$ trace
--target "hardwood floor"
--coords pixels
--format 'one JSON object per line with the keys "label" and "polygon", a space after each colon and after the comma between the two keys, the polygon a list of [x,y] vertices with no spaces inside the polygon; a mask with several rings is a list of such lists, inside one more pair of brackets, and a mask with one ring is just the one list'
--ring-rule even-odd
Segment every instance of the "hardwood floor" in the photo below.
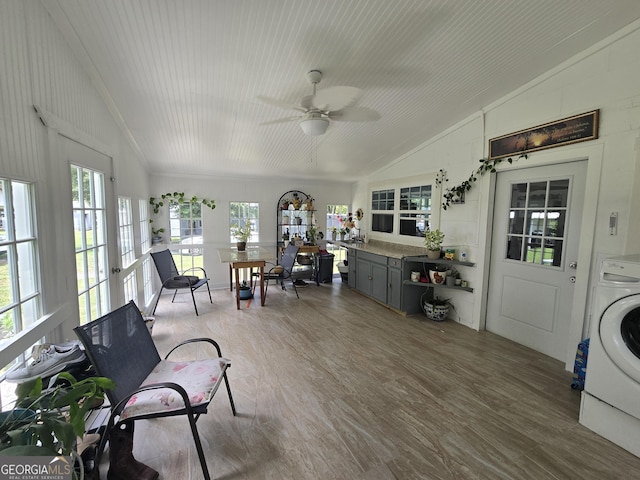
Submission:
{"label": "hardwood floor", "polygon": [[[421,316],[403,317],[354,292],[338,280],[332,284],[301,288],[299,301],[291,289],[270,288],[264,308],[257,300],[237,311],[233,294],[227,290],[213,291],[214,305],[201,294],[197,297],[200,317],[195,316],[189,295],[180,295],[173,306],[168,295],[160,299],[153,335],[162,354],[178,341],[197,336],[209,336],[219,341],[225,355],[233,361],[228,375],[239,415],[233,418],[225,390],[219,390],[207,415],[201,417],[198,424],[213,479],[536,479],[599,479],[640,478],[640,459],[577,424],[580,394],[570,388],[571,376],[559,362],[488,332],[477,332],[452,322],[434,323]],[[138,459],[158,470],[164,479],[201,479],[202,474],[185,418],[137,422],[134,453]]]}

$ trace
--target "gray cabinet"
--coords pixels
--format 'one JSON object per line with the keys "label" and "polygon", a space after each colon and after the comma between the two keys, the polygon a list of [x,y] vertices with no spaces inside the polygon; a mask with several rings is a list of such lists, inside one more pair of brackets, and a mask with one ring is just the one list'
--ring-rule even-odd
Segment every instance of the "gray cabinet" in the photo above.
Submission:
{"label": "gray cabinet", "polygon": [[358,252],[356,259],[356,289],[384,303],[387,303],[387,257],[363,252]]}
{"label": "gray cabinet", "polygon": [[387,304],[396,309],[401,309],[402,293],[402,279],[401,260],[394,258],[388,258],[387,267],[388,265],[387,274]]}
{"label": "gray cabinet", "polygon": [[356,269],[357,261],[357,251],[354,249],[348,249],[347,257],[348,263],[348,286],[351,288],[356,288],[356,281],[357,273]]}

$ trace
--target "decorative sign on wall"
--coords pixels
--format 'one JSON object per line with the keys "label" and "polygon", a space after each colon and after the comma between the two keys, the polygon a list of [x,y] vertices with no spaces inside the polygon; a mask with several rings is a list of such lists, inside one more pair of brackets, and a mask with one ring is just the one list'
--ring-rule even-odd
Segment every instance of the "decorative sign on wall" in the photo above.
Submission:
{"label": "decorative sign on wall", "polygon": [[501,158],[525,153],[589,140],[598,139],[599,109],[589,112],[534,127],[489,140],[489,159]]}

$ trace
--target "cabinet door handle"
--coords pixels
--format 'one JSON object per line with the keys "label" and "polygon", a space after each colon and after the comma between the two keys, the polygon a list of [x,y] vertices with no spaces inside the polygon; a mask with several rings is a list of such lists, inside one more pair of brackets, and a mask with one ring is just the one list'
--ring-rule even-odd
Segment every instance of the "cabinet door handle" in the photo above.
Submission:
{"label": "cabinet door handle", "polygon": [[368,276],[368,279],[371,280],[372,280],[372,276]]}

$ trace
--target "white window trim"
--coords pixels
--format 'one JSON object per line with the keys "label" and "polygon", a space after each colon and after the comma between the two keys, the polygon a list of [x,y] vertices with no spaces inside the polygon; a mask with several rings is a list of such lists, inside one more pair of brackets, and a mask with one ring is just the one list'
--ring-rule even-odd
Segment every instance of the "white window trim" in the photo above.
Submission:
{"label": "white window trim", "polygon": [[[373,182],[368,185],[368,198],[367,196],[368,213],[366,213],[368,222],[369,238],[386,242],[416,246],[424,246],[424,239],[421,237],[416,237],[405,235],[400,235],[400,216],[403,210],[400,210],[400,192],[401,188],[428,185],[432,185],[432,205],[430,225],[432,229],[440,227],[441,197],[441,186],[436,185],[437,172],[434,173],[402,178],[391,179],[379,182]],[[393,189],[395,191],[394,198],[394,210],[381,211],[371,211],[371,200],[373,191]],[[371,230],[373,212],[393,214],[393,233],[375,232]]]}

